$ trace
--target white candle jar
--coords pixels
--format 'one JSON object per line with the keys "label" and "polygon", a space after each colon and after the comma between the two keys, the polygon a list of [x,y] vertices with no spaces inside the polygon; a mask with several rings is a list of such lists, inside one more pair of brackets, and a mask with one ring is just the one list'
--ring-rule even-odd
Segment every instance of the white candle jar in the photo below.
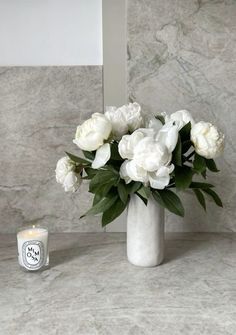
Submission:
{"label": "white candle jar", "polygon": [[49,265],[48,239],[48,228],[44,227],[36,225],[37,226],[33,226],[23,227],[18,230],[17,236],[18,256],[18,260],[21,267],[27,270],[32,271],[36,271],[41,269]]}

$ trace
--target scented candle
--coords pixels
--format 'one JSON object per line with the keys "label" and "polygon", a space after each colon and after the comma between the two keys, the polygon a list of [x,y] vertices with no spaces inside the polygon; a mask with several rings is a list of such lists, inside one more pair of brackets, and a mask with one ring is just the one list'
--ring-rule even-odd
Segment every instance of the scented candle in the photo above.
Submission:
{"label": "scented candle", "polygon": [[30,271],[35,271],[41,269],[49,264],[48,247],[48,229],[37,225],[37,226],[25,227],[19,228],[17,235],[18,255],[18,259],[20,266]]}

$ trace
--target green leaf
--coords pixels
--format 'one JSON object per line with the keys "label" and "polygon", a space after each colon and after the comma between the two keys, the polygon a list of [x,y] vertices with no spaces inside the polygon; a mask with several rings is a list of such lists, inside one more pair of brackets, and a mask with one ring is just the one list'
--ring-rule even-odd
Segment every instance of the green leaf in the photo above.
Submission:
{"label": "green leaf", "polygon": [[103,197],[101,194],[97,193],[94,194],[93,202],[93,206],[97,204]]}
{"label": "green leaf", "polygon": [[91,179],[97,174],[98,170],[88,167],[84,168],[84,169],[87,175],[88,176],[83,179]]}
{"label": "green leaf", "polygon": [[196,182],[192,182],[189,187],[190,188],[197,189],[195,188],[206,189],[214,187],[214,185],[207,183]]}
{"label": "green leaf", "polygon": [[183,154],[187,152],[191,147],[192,146],[192,142],[189,140],[185,140],[187,141],[183,141],[182,144],[182,152]]}
{"label": "green leaf", "polygon": [[113,183],[105,183],[107,184],[99,185],[98,185],[94,193],[94,201],[93,205],[97,203],[99,201],[104,197],[108,195],[108,192],[110,197],[113,193],[113,195],[117,195],[117,189],[116,187],[112,187],[114,186]]}
{"label": "green leaf", "polygon": [[99,186],[97,187],[95,192],[93,193],[97,193],[101,195],[101,197],[107,196],[106,195],[111,189],[114,185],[113,182],[109,182],[101,185],[97,185]]}
{"label": "green leaf", "polygon": [[188,188],[192,181],[193,173],[191,168],[187,166],[181,166],[183,167],[176,166],[174,172],[175,170],[175,181],[176,187],[180,189],[184,189]]}
{"label": "green leaf", "polygon": [[151,191],[149,187],[146,187],[144,186],[140,188],[140,189],[136,192],[144,198],[148,200],[149,196],[151,195]]}
{"label": "green leaf", "polygon": [[180,199],[175,193],[169,190],[165,189],[164,190],[154,191],[153,192],[153,196],[156,201],[166,208],[171,212],[175,214],[183,217],[184,215],[184,209]]}
{"label": "green leaf", "polygon": [[220,198],[216,192],[215,192],[211,189],[204,189],[203,192],[204,192],[210,196],[211,196],[214,201],[215,202],[217,206],[222,207],[223,207],[223,204]]}
{"label": "green leaf", "polygon": [[87,151],[83,151],[85,150],[82,151],[85,157],[86,158],[92,161],[94,160],[95,156],[95,152]]}
{"label": "green leaf", "polygon": [[179,134],[177,144],[172,154],[172,163],[176,164],[174,165],[182,166],[182,147],[180,135]]}
{"label": "green leaf", "polygon": [[90,209],[83,215],[82,214],[81,218],[85,216],[86,215],[95,215],[104,212],[110,208],[115,202],[118,198],[118,197],[119,196],[111,194],[113,195],[108,195],[105,197],[104,197],[98,202]]}
{"label": "green leaf", "polygon": [[93,178],[91,179],[89,187],[89,191],[93,193],[94,193],[99,189],[102,184],[108,184],[116,185],[119,179],[119,175],[109,170],[99,170]]}
{"label": "green leaf", "polygon": [[165,208],[165,204],[162,199],[159,192],[156,190],[155,189],[152,193],[153,197],[161,206]]}
{"label": "green leaf", "polygon": [[216,165],[216,164],[213,159],[205,159],[206,165],[209,170],[213,172],[219,172],[220,170],[219,171]]}
{"label": "green leaf", "polygon": [[191,124],[190,122],[186,124],[179,132],[181,139],[181,141],[186,141],[190,139]]}
{"label": "green leaf", "polygon": [[118,144],[119,143],[115,142],[110,144],[111,152],[111,159],[114,160],[123,161],[123,160],[119,153],[118,148]]}
{"label": "green leaf", "polygon": [[127,203],[124,203],[118,198],[115,202],[112,207],[111,207],[105,211],[104,212],[102,218],[102,225],[103,227],[110,223],[111,222],[119,216],[125,210]]}
{"label": "green leaf", "polygon": [[134,194],[142,185],[142,183],[140,182],[132,182],[128,184],[127,183],[126,187],[128,194]]}
{"label": "green leaf", "polygon": [[198,173],[201,173],[206,170],[206,162],[204,158],[196,153],[195,154],[194,160],[193,162],[193,166],[194,170]]}
{"label": "green leaf", "polygon": [[206,204],[204,196],[200,189],[193,189],[193,191],[195,194],[200,204],[204,209],[206,212]]}
{"label": "green leaf", "polygon": [[165,120],[164,116],[160,115],[156,115],[155,118],[161,122],[163,126],[165,124]]}
{"label": "green leaf", "polygon": [[90,165],[91,163],[91,162],[80,157],[79,157],[67,152],[65,152],[70,159],[76,163],[78,163],[86,165]]}
{"label": "green leaf", "polygon": [[89,192],[94,194],[99,193],[102,197],[106,195],[111,189],[114,185],[115,187],[114,180],[111,180],[106,183],[93,185],[91,187],[91,183],[89,186]]}
{"label": "green leaf", "polygon": [[118,169],[114,168],[114,166],[110,165],[105,165],[102,169],[103,171],[107,170],[113,173],[114,175],[119,176],[119,170],[121,169],[116,170]]}
{"label": "green leaf", "polygon": [[206,171],[205,169],[203,172],[201,172],[202,177],[205,179],[207,178]]}
{"label": "green leaf", "polygon": [[143,201],[146,206],[147,206],[148,200],[147,198],[142,196],[142,195],[137,192],[136,191],[136,195]]}
{"label": "green leaf", "polygon": [[118,185],[117,189],[118,191],[119,196],[122,201],[122,202],[126,204],[128,198],[128,194],[125,186],[123,183],[124,182],[120,182]]}

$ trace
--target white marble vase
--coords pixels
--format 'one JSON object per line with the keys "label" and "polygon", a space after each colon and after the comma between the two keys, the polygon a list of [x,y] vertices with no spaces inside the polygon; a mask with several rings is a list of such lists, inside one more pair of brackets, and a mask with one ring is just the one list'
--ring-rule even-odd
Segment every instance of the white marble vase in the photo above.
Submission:
{"label": "white marble vase", "polygon": [[151,197],[149,198],[147,207],[137,195],[133,195],[130,200],[128,207],[127,222],[127,255],[129,262],[137,266],[148,267],[153,267],[159,265],[163,261],[164,255],[164,209]]}

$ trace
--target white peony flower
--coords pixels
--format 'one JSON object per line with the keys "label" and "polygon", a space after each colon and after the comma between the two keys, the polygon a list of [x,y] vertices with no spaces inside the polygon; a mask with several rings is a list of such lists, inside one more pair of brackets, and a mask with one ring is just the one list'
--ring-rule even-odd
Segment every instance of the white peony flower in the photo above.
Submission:
{"label": "white peony flower", "polygon": [[173,152],[174,148],[175,149],[178,139],[178,126],[173,124],[172,122],[168,122],[161,128],[156,137],[156,141],[163,144],[168,148],[169,152]]}
{"label": "white peony flower", "polygon": [[193,126],[191,130],[191,140],[194,145],[195,149],[196,152],[200,155],[208,159],[210,159],[218,157],[222,152],[224,148],[224,136],[215,126],[208,122],[200,121]]}
{"label": "white peony flower", "polygon": [[111,154],[110,144],[108,143],[106,143],[100,147],[96,152],[95,158],[92,164],[92,168],[95,169],[101,168],[101,167],[105,165],[110,158]]}
{"label": "white peony flower", "polygon": [[57,163],[55,173],[56,171],[56,180],[58,183],[63,184],[66,176],[68,173],[75,170],[75,165],[73,161],[68,157],[66,156],[67,157],[62,157]]}
{"label": "white peony flower", "polygon": [[174,164],[170,164],[172,157],[172,152],[176,146],[178,138],[178,127],[171,122],[169,122],[163,126],[160,125],[158,120],[156,121],[159,123],[153,122],[153,124],[149,122],[151,128],[141,128],[135,131],[130,135],[123,136],[119,144],[119,152],[122,158],[127,159],[121,166],[120,171],[120,176],[128,183],[132,181],[138,181],[157,189],[164,189],[169,183],[170,179],[170,175],[174,168]]}
{"label": "white peony flower", "polygon": [[160,143],[149,137],[145,137],[147,138],[142,139],[137,145],[134,150],[134,156],[133,158],[136,164],[143,168],[145,170],[150,172],[158,170],[160,167],[164,165],[164,166],[169,164],[171,160],[172,156],[171,151],[170,153],[168,149],[164,144]]}
{"label": "white peony flower", "polygon": [[112,126],[112,130],[113,138],[117,140],[118,140],[124,135],[128,133],[128,131],[132,132],[137,129],[141,127],[143,124],[143,118],[141,114],[141,108],[139,104],[137,103],[129,103],[118,108],[111,106],[107,107],[105,114],[106,118],[111,122]]}
{"label": "white peony flower", "polygon": [[88,151],[92,151],[96,150],[101,146],[104,144],[104,140],[107,140],[111,132],[112,128],[112,126],[108,119],[102,114],[98,113],[94,113],[90,119],[86,120],[83,124],[78,126],[77,129],[76,133],[75,138],[73,141],[80,149]]}
{"label": "white peony flower", "polygon": [[139,181],[147,185],[150,184],[152,188],[162,189],[169,184],[170,175],[174,168],[174,164],[170,165],[172,157],[172,152],[176,145],[178,137],[178,128],[170,122],[170,123],[162,127],[158,134],[156,132],[153,128],[149,129],[138,129],[130,135],[124,135],[119,144],[119,152],[122,157],[128,159],[121,165],[120,172],[120,176],[128,183],[131,181]]}
{"label": "white peony flower", "polygon": [[76,173],[72,171],[66,175],[63,185],[65,192],[76,192],[79,187],[81,184],[82,180],[81,175]]}
{"label": "white peony flower", "polygon": [[170,116],[166,115],[165,118],[165,122],[174,121],[178,128],[178,130],[182,129],[187,123],[191,122],[192,127],[195,123],[195,122],[191,115],[189,111],[185,110],[180,110],[173,113]]}
{"label": "white peony flower", "polygon": [[63,157],[57,162],[56,171],[55,169],[56,175],[56,179],[58,183],[62,184],[66,192],[71,191],[71,192],[75,192],[79,187],[82,181],[81,175],[75,172],[76,166],[74,162],[68,157]]}
{"label": "white peony flower", "polygon": [[125,159],[132,159],[134,154],[134,150],[138,143],[145,137],[151,137],[153,138],[155,134],[153,130],[151,129],[140,128],[132,133],[131,135],[124,135],[119,143],[118,148],[119,152],[121,157]]}

